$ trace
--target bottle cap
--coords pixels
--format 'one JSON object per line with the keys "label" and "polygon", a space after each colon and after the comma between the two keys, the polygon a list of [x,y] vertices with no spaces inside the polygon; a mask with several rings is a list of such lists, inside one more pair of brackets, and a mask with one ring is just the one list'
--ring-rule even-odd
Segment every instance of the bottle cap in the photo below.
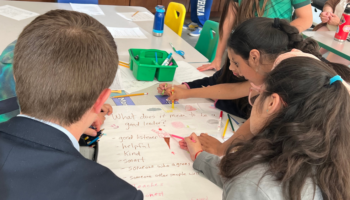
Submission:
{"label": "bottle cap", "polygon": [[345,7],[344,13],[349,14],[350,14],[350,3],[348,5],[347,3],[346,9]]}
{"label": "bottle cap", "polygon": [[163,5],[158,5],[155,7],[156,11],[157,12],[165,12],[165,9]]}

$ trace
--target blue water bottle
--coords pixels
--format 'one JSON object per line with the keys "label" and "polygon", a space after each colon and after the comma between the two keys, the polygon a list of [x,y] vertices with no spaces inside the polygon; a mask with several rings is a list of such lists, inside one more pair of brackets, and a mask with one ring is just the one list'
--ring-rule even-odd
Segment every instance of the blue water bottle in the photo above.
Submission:
{"label": "blue water bottle", "polygon": [[155,18],[154,17],[153,34],[154,36],[161,37],[163,34],[164,26],[165,10],[164,6],[160,5],[159,5],[154,9],[156,9]]}

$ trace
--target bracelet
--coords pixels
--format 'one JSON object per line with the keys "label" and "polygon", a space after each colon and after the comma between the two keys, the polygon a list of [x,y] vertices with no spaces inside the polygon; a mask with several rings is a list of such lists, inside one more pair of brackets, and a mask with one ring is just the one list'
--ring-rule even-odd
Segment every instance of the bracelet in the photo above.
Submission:
{"label": "bracelet", "polygon": [[203,152],[203,150],[198,151],[195,155],[195,161],[199,153]]}

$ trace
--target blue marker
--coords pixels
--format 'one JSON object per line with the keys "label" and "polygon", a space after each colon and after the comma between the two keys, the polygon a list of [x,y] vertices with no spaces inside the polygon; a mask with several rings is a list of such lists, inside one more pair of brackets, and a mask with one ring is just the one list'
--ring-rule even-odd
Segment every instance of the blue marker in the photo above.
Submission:
{"label": "blue marker", "polygon": [[88,145],[91,145],[92,144],[102,137],[102,135],[106,135],[105,134],[101,134],[100,136],[91,141]]}
{"label": "blue marker", "polygon": [[155,52],[155,58],[157,65],[158,63],[157,52]]}
{"label": "blue marker", "polygon": [[167,62],[168,62],[172,55],[172,53],[170,53],[167,58],[166,58],[162,64],[163,67]]}
{"label": "blue marker", "polygon": [[239,124],[233,117],[229,117],[234,121],[235,121],[235,122],[238,126]]}

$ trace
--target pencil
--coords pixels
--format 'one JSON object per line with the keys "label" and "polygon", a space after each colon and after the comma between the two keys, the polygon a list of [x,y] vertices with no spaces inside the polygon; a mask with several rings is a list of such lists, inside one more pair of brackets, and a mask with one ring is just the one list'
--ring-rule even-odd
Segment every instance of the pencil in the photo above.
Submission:
{"label": "pencil", "polygon": [[222,139],[224,139],[226,132],[229,122],[229,120],[228,118],[224,129],[224,131],[222,137]]}
{"label": "pencil", "polygon": [[240,124],[232,117],[231,119],[238,125]]}
{"label": "pencil", "polygon": [[133,17],[140,11],[136,11],[138,12],[136,12],[131,16]]}
{"label": "pencil", "polygon": [[128,65],[129,67],[129,63],[123,62],[124,61],[119,61],[119,63],[121,63],[125,65]]}
{"label": "pencil", "polygon": [[227,114],[228,116],[229,121],[233,132],[235,131],[233,126],[232,123],[231,119],[229,115],[230,114]]}
{"label": "pencil", "polygon": [[121,90],[111,90],[112,93],[121,93],[123,91]]}
{"label": "pencil", "polygon": [[[174,93],[174,86],[172,84],[172,96]],[[172,100],[172,109],[174,109],[174,100]]]}
{"label": "pencil", "polygon": [[136,94],[130,94],[126,95],[114,96],[111,98],[120,98],[134,96],[147,95],[149,94],[147,93],[140,93]]}
{"label": "pencil", "polygon": [[129,68],[131,67],[122,63],[119,63],[119,65],[127,68]]}

